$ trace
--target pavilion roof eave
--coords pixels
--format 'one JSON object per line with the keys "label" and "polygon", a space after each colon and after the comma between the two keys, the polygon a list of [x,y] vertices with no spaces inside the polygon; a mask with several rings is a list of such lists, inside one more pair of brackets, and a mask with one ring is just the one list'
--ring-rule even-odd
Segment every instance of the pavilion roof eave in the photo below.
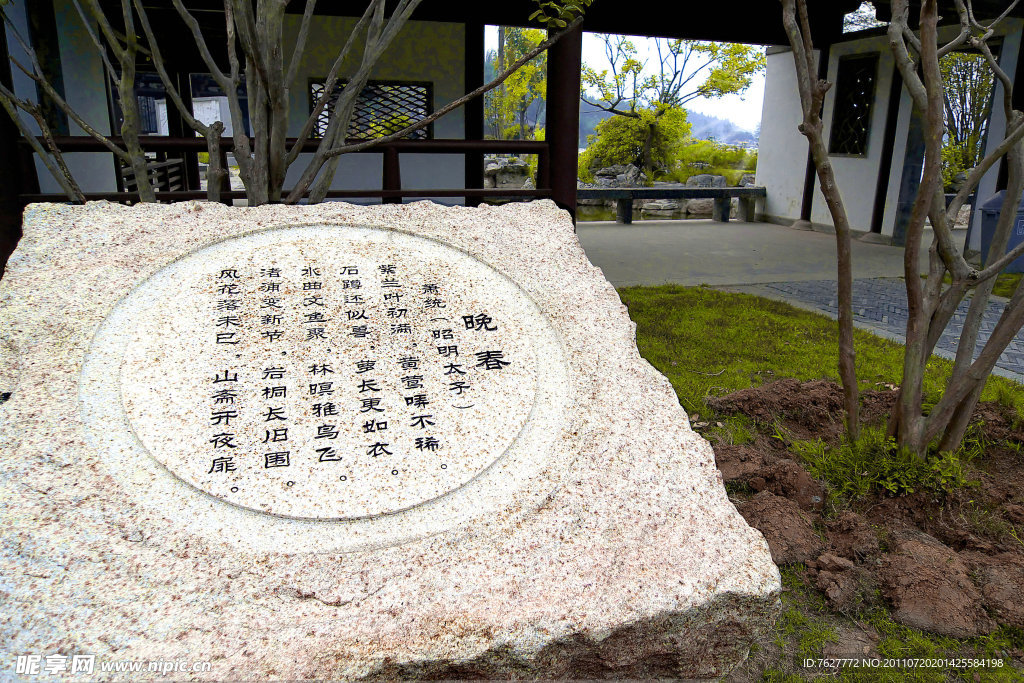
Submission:
{"label": "pavilion roof eave", "polygon": [[[771,0],[735,0],[719,3],[688,3],[684,10],[685,20],[678,20],[679,5],[666,7],[665,3],[641,0],[631,3],[629,11],[624,11],[622,5],[604,0],[596,0],[585,12],[583,30],[589,32],[760,44],[787,44],[781,17],[781,3]],[[424,0],[412,17],[419,20],[529,26],[528,17],[538,8],[534,0],[506,0],[500,3],[452,3],[446,0]],[[829,44],[842,37],[842,16],[859,5],[859,0],[812,0],[812,36],[816,44]],[[320,0],[316,12],[327,15],[355,16],[365,9],[365,2],[357,0]],[[303,3],[294,1],[288,11],[301,12]]]}

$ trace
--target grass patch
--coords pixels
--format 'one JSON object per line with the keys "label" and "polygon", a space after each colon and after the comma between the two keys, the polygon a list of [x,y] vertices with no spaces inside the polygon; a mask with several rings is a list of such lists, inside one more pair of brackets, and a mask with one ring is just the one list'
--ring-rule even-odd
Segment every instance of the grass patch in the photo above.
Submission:
{"label": "grass patch", "polygon": [[[710,414],[704,399],[790,376],[799,380],[828,379],[838,381],[838,334],[835,320],[779,302],[749,295],[728,293],[704,287],[689,288],[673,285],[654,287],[628,287],[618,292],[637,326],[637,344],[642,355],[670,380],[682,405],[690,413]],[[854,332],[857,372],[862,391],[884,383],[899,384],[902,377],[903,346],[856,328]],[[924,385],[926,404],[938,401],[953,366],[947,360],[932,356],[927,365]],[[996,400],[1000,392],[1014,397],[1015,406],[1022,401],[1019,386],[995,375],[988,380],[982,400]]]}
{"label": "grass patch", "polygon": [[790,447],[806,465],[813,476],[827,482],[832,493],[850,501],[877,493],[901,496],[923,490],[939,496],[976,483],[969,479],[970,462],[985,449],[980,432],[973,430],[965,439],[964,446],[956,452],[931,452],[924,461],[898,448],[893,438],[886,438],[884,427],[867,427],[856,442],[845,441],[836,447],[831,447],[820,439],[809,441],[793,441]]}
{"label": "grass patch", "polygon": [[[996,280],[993,286],[992,294],[1006,298],[1010,298],[1016,290],[1024,274],[1020,273],[1002,273],[996,276]],[[951,284],[952,280],[948,272],[943,279],[944,284]],[[921,275],[922,279],[926,278],[926,275]]]}

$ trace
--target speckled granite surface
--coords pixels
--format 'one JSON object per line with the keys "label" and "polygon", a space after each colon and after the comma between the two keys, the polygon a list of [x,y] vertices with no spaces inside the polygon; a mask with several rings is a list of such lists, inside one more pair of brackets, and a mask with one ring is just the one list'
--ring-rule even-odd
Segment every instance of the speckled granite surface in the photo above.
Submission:
{"label": "speckled granite surface", "polygon": [[[779,577],[761,535],[747,526],[727,499],[708,444],[690,429],[668,381],[637,355],[632,324],[612,287],[586,259],[567,216],[548,202],[475,209],[420,203],[407,205],[232,208],[202,203],[135,207],[34,205],[27,210],[23,238],[0,285],[0,391],[12,394],[0,407],[0,649],[0,672],[14,674],[15,654],[94,654],[100,662],[167,660],[209,661],[207,673],[175,673],[176,678],[575,677],[715,676],[741,661],[751,634],[765,628],[778,609]],[[354,267],[364,280],[370,336],[354,336],[341,315],[360,303],[339,285]],[[284,321],[259,310],[272,267],[286,275]],[[377,396],[379,386],[388,431],[364,431],[363,398]],[[469,381],[452,389],[446,353],[437,347],[458,346]],[[306,282],[323,282],[325,317],[308,317]],[[305,377],[316,364],[331,366],[336,396],[316,395],[328,376]],[[240,391],[229,398],[210,373],[238,371]],[[422,387],[394,357],[423,359]],[[241,313],[218,309],[234,290],[242,293]],[[235,459],[216,465],[216,436]],[[158,674],[96,673],[102,678],[159,678]],[[440,300],[454,315],[433,316],[428,299]],[[356,363],[376,359],[371,385]],[[338,417],[324,411],[330,397],[341,408]],[[272,364],[279,343],[288,362]],[[455,397],[478,397],[472,408]],[[432,405],[413,399],[420,388]]]}

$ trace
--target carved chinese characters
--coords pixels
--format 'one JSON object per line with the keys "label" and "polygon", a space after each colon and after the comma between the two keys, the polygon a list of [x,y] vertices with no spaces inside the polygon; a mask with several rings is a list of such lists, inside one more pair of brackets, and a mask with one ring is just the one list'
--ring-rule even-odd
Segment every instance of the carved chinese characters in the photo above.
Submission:
{"label": "carved chinese characters", "polygon": [[538,363],[530,330],[538,325],[531,304],[522,291],[490,267],[456,250],[422,238],[367,228],[346,228],[329,241],[302,228],[289,228],[216,245],[194,255],[175,277],[177,289],[144,311],[123,361],[121,383],[129,423],[146,449],[169,470],[193,486],[235,505],[283,516],[322,519],[356,518],[404,510],[459,488],[497,461],[522,431],[535,401]]}

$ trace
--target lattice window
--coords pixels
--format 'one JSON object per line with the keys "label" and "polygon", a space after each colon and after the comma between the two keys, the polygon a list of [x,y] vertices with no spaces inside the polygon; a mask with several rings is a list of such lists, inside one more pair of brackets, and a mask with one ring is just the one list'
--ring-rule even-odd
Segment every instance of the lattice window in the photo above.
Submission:
{"label": "lattice window", "polygon": [[864,156],[867,152],[878,65],[878,54],[843,57],[839,62],[829,148],[830,154],[838,154]]}
{"label": "lattice window", "polygon": [[[393,133],[432,114],[433,95],[431,82],[391,81],[368,81],[357,99],[347,137],[351,139],[362,140],[379,138]],[[325,133],[337,99],[345,84],[338,82],[324,109],[319,116],[313,134],[319,138]],[[325,89],[323,79],[309,81],[310,112]],[[407,139],[433,139],[433,123],[410,134]]]}

